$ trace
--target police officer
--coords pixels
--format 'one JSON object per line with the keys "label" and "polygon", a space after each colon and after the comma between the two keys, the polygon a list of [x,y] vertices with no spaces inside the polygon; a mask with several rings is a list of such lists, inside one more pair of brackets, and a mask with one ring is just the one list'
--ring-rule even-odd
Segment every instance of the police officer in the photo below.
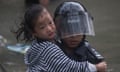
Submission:
{"label": "police officer", "polygon": [[78,61],[88,61],[92,63],[92,64],[96,64],[103,63],[103,64],[104,65],[99,68],[98,66],[98,71],[103,72],[107,71],[106,70],[106,66],[107,67],[105,62],[104,61],[104,57],[99,54],[89,43],[90,42],[86,41],[86,37],[87,35],[92,36],[96,35],[95,34],[93,24],[93,17],[89,14],[87,10],[81,3],[77,2],[64,2],[60,4],[56,9],[54,14],[54,18],[56,26],[58,31],[57,33],[59,37],[57,37],[61,40],[57,42],[57,43],[67,56],[72,59]]}

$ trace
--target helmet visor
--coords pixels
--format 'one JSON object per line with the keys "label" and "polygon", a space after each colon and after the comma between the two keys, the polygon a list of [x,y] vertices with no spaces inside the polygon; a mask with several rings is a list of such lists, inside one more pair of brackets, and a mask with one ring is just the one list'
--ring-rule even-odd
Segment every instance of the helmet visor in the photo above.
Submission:
{"label": "helmet visor", "polygon": [[95,34],[93,26],[93,22],[91,17],[89,16],[87,12],[81,13],[76,12],[78,13],[73,12],[75,13],[73,14],[69,13],[71,14],[68,13],[66,16],[62,16],[60,24],[60,31],[59,29],[61,38],[70,37],[70,36],[83,35],[90,35],[94,36]]}

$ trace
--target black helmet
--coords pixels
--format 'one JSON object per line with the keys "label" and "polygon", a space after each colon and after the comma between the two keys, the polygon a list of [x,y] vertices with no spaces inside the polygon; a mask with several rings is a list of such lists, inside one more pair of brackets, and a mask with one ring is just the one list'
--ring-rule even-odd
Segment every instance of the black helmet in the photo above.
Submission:
{"label": "black helmet", "polygon": [[79,11],[87,12],[87,10],[80,2],[74,1],[76,2],[72,1],[70,2],[64,2],[59,5],[56,9],[54,14],[55,18],[57,15],[66,14],[63,12],[68,12],[73,10],[69,10],[71,9]]}
{"label": "black helmet", "polygon": [[[93,26],[93,22],[92,18],[87,11],[87,10],[81,3],[77,2],[76,2],[70,1],[72,2],[64,2],[57,7],[54,14],[54,19],[55,19],[59,16],[60,16],[59,23],[60,21],[59,25],[60,29],[59,27],[60,30],[57,31],[59,31],[62,38],[71,36],[82,35],[95,35]],[[55,24],[57,24],[56,22],[55,20]]]}

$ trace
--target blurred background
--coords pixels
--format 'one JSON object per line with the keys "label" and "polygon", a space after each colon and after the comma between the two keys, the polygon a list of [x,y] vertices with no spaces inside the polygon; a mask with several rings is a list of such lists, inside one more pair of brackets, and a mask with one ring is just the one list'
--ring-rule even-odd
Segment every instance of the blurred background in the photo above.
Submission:
{"label": "blurred background", "polygon": [[[77,0],[75,1],[80,1],[88,10],[94,18],[94,24],[96,35],[95,37],[88,37],[88,40],[91,44],[94,47],[104,56],[106,61],[107,61],[108,65],[108,72],[120,72],[120,40],[120,19],[120,8],[119,10],[120,4],[120,0]],[[0,0],[0,39],[1,39],[6,43],[13,45],[15,45],[17,41],[16,41],[15,37],[11,31],[9,31],[15,27],[15,24],[19,24],[20,22],[26,7],[25,2],[25,0]],[[4,44],[0,46],[0,72],[25,72],[26,68],[26,67],[24,64],[24,56],[23,52],[17,52],[10,50],[9,50]],[[61,2],[66,1],[71,1],[69,0],[50,0],[49,4],[46,6],[53,16],[53,13],[55,9]],[[6,40],[7,38],[7,41]]]}

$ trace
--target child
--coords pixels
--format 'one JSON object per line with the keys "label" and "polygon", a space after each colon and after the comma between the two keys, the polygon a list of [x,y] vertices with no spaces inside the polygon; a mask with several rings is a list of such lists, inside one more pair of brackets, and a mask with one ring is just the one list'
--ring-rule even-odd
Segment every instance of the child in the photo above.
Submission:
{"label": "child", "polygon": [[[58,46],[54,44],[54,40],[55,36],[56,28],[54,24],[53,20],[48,11],[43,7],[39,5],[35,5],[25,11],[24,19],[20,26],[20,27],[16,32],[18,41],[19,40],[32,41],[31,47],[30,48],[25,55],[25,63],[27,66],[27,72],[85,72],[83,71],[87,72],[89,71],[94,72],[97,70],[95,69],[99,67],[99,65],[94,65],[86,61],[81,62],[77,62],[68,58]],[[86,68],[86,64],[90,66],[87,68]]]}
{"label": "child", "polygon": [[[94,32],[92,21],[92,18],[87,11],[85,7],[78,2],[64,2],[60,4],[57,8],[55,12],[55,23],[57,27],[58,31],[58,34],[61,40],[61,42],[58,42],[58,44],[59,46],[70,59],[75,60],[80,62],[84,61],[88,61],[93,64],[97,64],[102,62],[106,63],[104,61],[103,55],[102,57],[96,50],[92,48],[88,42],[88,41],[84,40],[86,39],[86,35],[92,35],[96,34]],[[105,69],[101,69],[103,70],[98,70],[101,72],[105,71]],[[105,68],[107,67],[102,67]]]}

